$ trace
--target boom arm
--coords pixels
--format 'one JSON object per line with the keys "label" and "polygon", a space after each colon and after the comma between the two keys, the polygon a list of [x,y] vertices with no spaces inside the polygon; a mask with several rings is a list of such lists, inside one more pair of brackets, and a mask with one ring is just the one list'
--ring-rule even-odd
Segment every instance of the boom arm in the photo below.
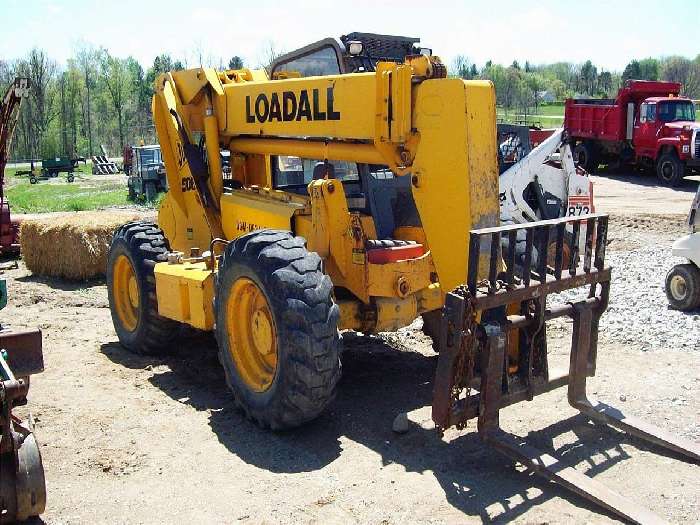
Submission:
{"label": "boom arm", "polygon": [[[177,216],[187,217],[189,231],[177,226],[164,228],[172,247],[184,251],[193,246],[208,246],[212,239],[223,234],[218,202],[222,194],[220,147],[231,151],[232,165],[242,162],[238,183],[272,188],[269,155],[276,155],[388,165],[395,174],[411,176],[413,195],[443,290],[465,282],[468,250],[467,232],[473,228],[498,224],[498,182],[495,137],[495,96],[491,82],[465,82],[459,79],[433,78],[433,57],[408,57],[406,64],[378,63],[376,72],[268,81],[265,73],[246,70],[219,72],[209,69],[174,72],[159,77],[152,106],[171,191],[161,208],[162,224],[178,224]],[[202,137],[199,154],[186,143],[196,144],[195,135]],[[195,152],[209,168],[202,173]]]}

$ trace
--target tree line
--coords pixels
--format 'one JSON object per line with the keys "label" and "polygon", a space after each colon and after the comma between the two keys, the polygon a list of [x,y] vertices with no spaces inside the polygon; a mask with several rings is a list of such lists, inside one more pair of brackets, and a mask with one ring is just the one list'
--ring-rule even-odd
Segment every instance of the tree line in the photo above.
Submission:
{"label": "tree line", "polygon": [[23,101],[9,157],[14,160],[40,159],[57,156],[84,157],[101,154],[103,145],[110,156],[120,156],[125,144],[154,143],[156,139],[151,114],[151,102],[155,79],[163,72],[181,70],[187,67],[207,66],[222,69],[236,69],[244,67],[242,59],[236,55],[227,61],[199,53],[189,64],[165,54],[158,55],[150,67],[144,68],[134,57],[118,58],[105,49],[83,46],[61,66],[42,49],[32,49],[25,57],[11,61],[0,60],[0,97],[17,76],[29,78],[31,88],[28,99]]}
{"label": "tree line", "polygon": [[479,68],[466,57],[459,54],[453,61],[450,70],[453,75],[466,79],[489,79],[495,84],[497,103],[507,111],[513,110],[526,115],[538,111],[540,104],[550,101],[562,101],[567,98],[578,97],[614,98],[622,84],[628,79],[677,81],[683,84],[682,94],[693,99],[700,99],[700,54],[693,59],[678,56],[632,60],[621,73],[597,68],[590,60],[580,64],[565,62],[542,65],[533,65],[526,61],[522,67],[516,60],[508,67],[488,61],[483,67]]}
{"label": "tree line", "polygon": [[[0,59],[0,97],[15,76],[29,77],[31,85],[30,94],[21,111],[11,151],[11,159],[38,159],[61,155],[88,157],[100,153],[103,145],[110,156],[120,156],[124,144],[155,143],[156,139],[151,116],[151,101],[155,79],[161,73],[190,67],[207,66],[222,69],[237,69],[246,66],[240,57],[234,56],[227,61],[217,57],[207,56],[200,50],[188,61],[174,58],[167,54],[158,55],[149,67],[144,67],[133,57],[120,58],[113,55],[106,49],[83,45],[63,64],[58,64],[45,50],[33,48],[24,58],[9,61]],[[506,66],[487,61],[481,68],[462,55],[458,55],[449,68],[451,74],[466,79],[489,79],[495,84],[498,105],[507,110],[526,114],[536,113],[543,102],[560,101],[572,96],[613,97],[626,79],[669,80],[682,82],[685,95],[695,99],[700,98],[700,55],[692,59],[676,56],[658,59],[632,60],[621,73],[599,69],[589,60],[582,64],[563,62],[536,66],[527,61],[522,66],[516,61]],[[261,68],[281,54],[272,42],[267,42]]]}

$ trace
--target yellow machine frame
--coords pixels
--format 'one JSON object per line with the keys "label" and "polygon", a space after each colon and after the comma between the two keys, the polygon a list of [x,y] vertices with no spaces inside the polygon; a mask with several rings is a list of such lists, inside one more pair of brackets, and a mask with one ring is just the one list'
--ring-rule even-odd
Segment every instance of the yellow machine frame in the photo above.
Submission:
{"label": "yellow machine frame", "polygon": [[[159,314],[207,330],[213,329],[213,274],[217,271],[215,258],[200,255],[207,250],[217,251],[216,239],[232,240],[251,231],[264,228],[288,230],[307,239],[307,248],[321,256],[334,285],[350,292],[350,298],[337,299],[341,312],[339,328],[368,332],[394,330],[410,323],[418,314],[442,308],[445,291],[466,281],[468,248],[467,234],[471,229],[498,225],[498,181],[495,136],[495,94],[491,82],[431,77],[436,57],[409,57],[405,64],[378,63],[376,72],[268,81],[265,71],[198,69],[167,73],[157,80],[153,111],[170,188],[159,210],[159,223],[173,250],[183,254],[155,267]],[[377,238],[373,217],[349,210],[341,180],[326,179],[311,181],[308,197],[274,189],[271,166],[272,155],[387,165],[398,176],[410,176],[412,191],[422,226],[397,228],[392,238],[419,241],[428,249],[422,257],[375,265],[367,261],[365,241]],[[186,155],[187,146],[201,138],[205,142],[209,178],[197,177]],[[239,189],[223,190],[220,149],[230,150],[232,173]]]}

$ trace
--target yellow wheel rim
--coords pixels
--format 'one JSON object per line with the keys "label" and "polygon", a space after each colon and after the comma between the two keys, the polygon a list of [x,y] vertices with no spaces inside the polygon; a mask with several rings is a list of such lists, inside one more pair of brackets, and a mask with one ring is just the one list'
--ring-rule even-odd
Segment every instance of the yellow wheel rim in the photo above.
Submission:
{"label": "yellow wheel rim", "polygon": [[226,313],[228,324],[229,351],[241,378],[252,391],[265,392],[273,382],[277,368],[278,354],[275,325],[271,310],[266,298],[259,287],[249,278],[240,278],[234,283],[226,305]]}
{"label": "yellow wheel rim", "polygon": [[138,323],[138,314],[140,302],[140,297],[136,275],[131,262],[126,255],[119,255],[116,260],[114,265],[113,280],[113,294],[116,312],[122,325],[127,331],[131,332],[135,331]]}

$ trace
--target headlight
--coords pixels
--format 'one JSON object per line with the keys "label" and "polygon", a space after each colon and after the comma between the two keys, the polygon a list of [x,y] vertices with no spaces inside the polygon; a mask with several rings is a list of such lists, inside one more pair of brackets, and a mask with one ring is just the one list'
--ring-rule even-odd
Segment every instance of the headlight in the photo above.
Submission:
{"label": "headlight", "polygon": [[363,50],[363,43],[360,41],[351,41],[347,43],[348,47],[348,53],[353,56],[356,56],[361,54]]}
{"label": "headlight", "polygon": [[687,145],[682,145],[682,153],[689,153],[690,151],[690,145],[685,144]]}

